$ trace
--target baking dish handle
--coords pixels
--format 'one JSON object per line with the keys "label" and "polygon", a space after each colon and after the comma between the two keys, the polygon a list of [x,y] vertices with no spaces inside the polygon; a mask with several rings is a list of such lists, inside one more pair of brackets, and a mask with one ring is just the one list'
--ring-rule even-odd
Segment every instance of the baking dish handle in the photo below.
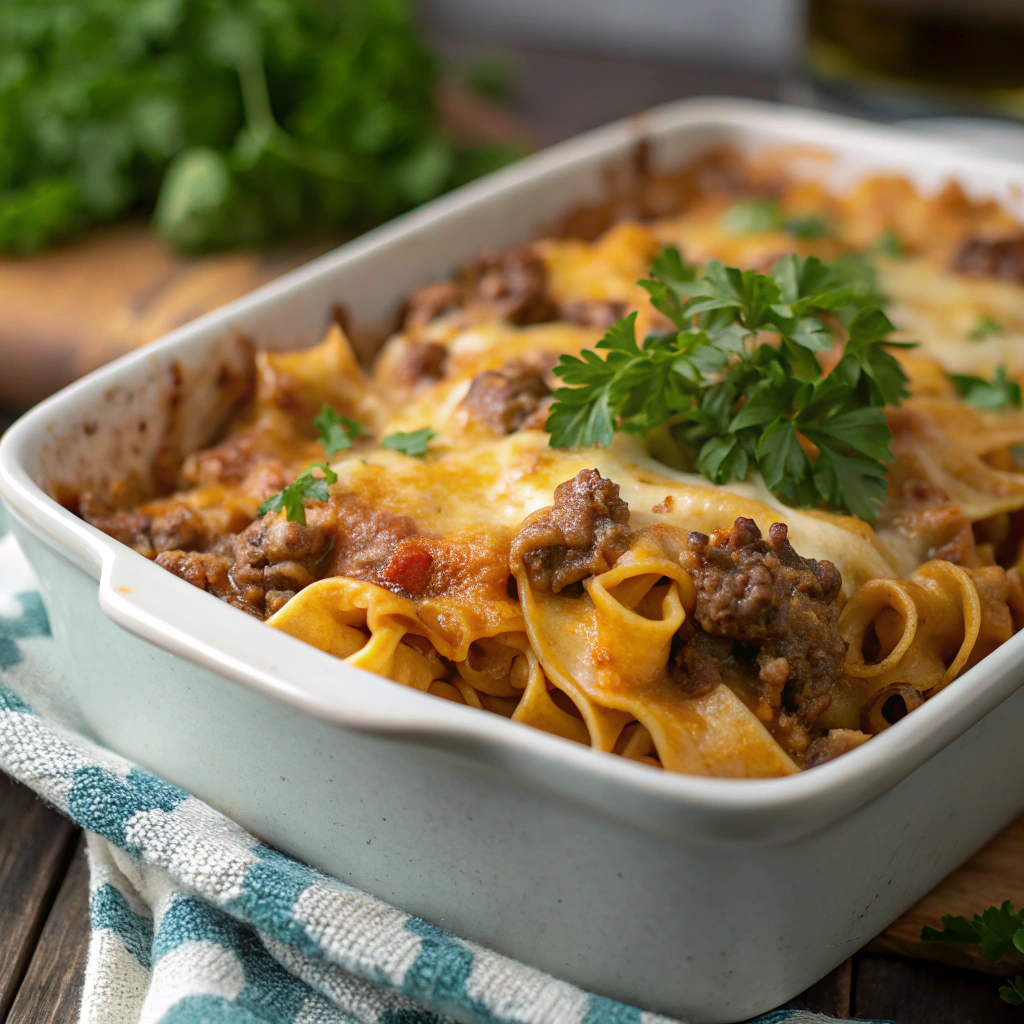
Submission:
{"label": "baking dish handle", "polygon": [[451,728],[450,708],[435,699],[404,687],[396,700],[393,683],[333,659],[317,649],[280,631],[270,630],[256,618],[244,614],[209,594],[201,598],[190,584],[130,550],[108,551],[104,552],[99,584],[99,604],[106,615],[118,625],[172,654],[184,658],[294,708],[349,728],[382,733],[405,734]]}

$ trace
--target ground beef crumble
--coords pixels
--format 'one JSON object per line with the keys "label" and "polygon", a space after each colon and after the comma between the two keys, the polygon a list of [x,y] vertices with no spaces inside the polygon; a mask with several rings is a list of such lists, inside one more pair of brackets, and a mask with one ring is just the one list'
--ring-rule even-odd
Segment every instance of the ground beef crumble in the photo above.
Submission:
{"label": "ground beef crumble", "polygon": [[402,323],[404,328],[415,330],[423,327],[441,315],[462,305],[465,297],[461,285],[456,281],[440,281],[425,285],[412,292],[402,312]]}
{"label": "ground beef crumble", "polygon": [[152,521],[150,517],[134,511],[114,508],[91,492],[84,492],[76,500],[75,511],[82,519],[103,532],[147,557],[153,557],[153,549],[150,531]]}
{"label": "ground beef crumble", "polygon": [[395,382],[404,387],[412,387],[426,383],[432,383],[444,377],[447,360],[447,350],[442,346],[434,342],[420,341],[411,341],[405,345],[400,357],[395,363],[394,374]]}
{"label": "ground beef crumble", "polygon": [[531,246],[522,246],[507,251],[486,253],[466,266],[462,274],[463,287],[473,300],[485,303],[503,318],[512,323],[522,325],[554,320],[556,312],[547,290],[547,274],[545,264]]}
{"label": "ground beef crumble", "polygon": [[586,469],[556,487],[553,506],[540,510],[527,518],[513,540],[510,553],[513,572],[521,560],[533,588],[540,591],[558,593],[581,582],[588,577],[608,570],[627,549],[630,535],[628,504],[620,498],[618,485],[600,475],[596,469]]}
{"label": "ground beef crumble", "polygon": [[[507,572],[503,555],[484,572],[478,566],[460,561],[460,548],[440,538],[421,536],[410,518],[371,507],[354,495],[338,491],[328,502],[309,502],[305,507],[306,524],[293,522],[274,512],[259,518],[238,533],[219,536],[200,548],[153,551],[151,520],[144,519],[146,553],[162,567],[232,605],[262,619],[273,614],[304,587],[325,577],[338,576],[366,580],[409,598],[433,595],[472,577],[496,575]],[[118,528],[131,537],[141,522],[117,519]],[[198,534],[181,534],[181,540],[206,540]]]}
{"label": "ground beef crumble", "polygon": [[953,271],[974,276],[1001,279],[1024,284],[1024,233],[1013,236],[995,239],[990,239],[976,236],[968,237],[955,251],[950,267]]}
{"label": "ground beef crumble", "polygon": [[837,728],[831,730],[826,734],[817,738],[809,745],[803,760],[803,767],[807,769],[826,763],[859,746],[870,739],[870,734],[857,730]]}
{"label": "ground beef crumble", "polygon": [[559,303],[557,312],[559,318],[581,326],[607,330],[626,314],[629,305],[623,301],[596,299],[569,299]]}
{"label": "ground beef crumble", "polygon": [[532,246],[526,245],[503,252],[487,252],[463,267],[457,280],[431,283],[418,289],[410,296],[403,313],[403,328],[414,333],[438,317],[458,309],[475,307],[488,310],[502,319],[518,325],[546,322],[556,318],[557,310],[548,292],[546,266]]}
{"label": "ground beef crumble", "polygon": [[542,371],[538,367],[509,365],[499,370],[486,371],[474,377],[467,393],[458,406],[467,424],[500,436],[533,426],[542,427],[550,407],[551,389],[545,381]]}
{"label": "ground beef crumble", "polygon": [[784,747],[797,756],[807,749],[811,739],[810,729],[830,703],[832,687],[842,672],[846,647],[838,632],[838,609],[835,602],[841,587],[841,577],[833,563],[801,557],[791,546],[786,525],[776,522],[765,540],[753,520],[740,517],[730,529],[717,531],[712,538],[693,532],[688,541],[697,593],[694,615],[674,651],[669,674],[690,693],[706,692],[722,681],[728,669],[746,665],[749,679],[756,679],[758,702],[755,711]]}

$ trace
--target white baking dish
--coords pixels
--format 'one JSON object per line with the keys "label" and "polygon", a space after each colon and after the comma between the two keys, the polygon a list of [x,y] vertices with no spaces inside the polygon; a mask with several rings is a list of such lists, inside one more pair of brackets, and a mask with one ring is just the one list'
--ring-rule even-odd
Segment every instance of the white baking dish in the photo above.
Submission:
{"label": "white baking dish", "polygon": [[699,1021],[736,1021],[787,1000],[850,955],[1024,808],[1024,634],[1016,637],[909,717],[848,756],[797,777],[757,781],[715,780],[663,773],[362,673],[205,595],[73,516],[47,495],[48,488],[93,486],[111,470],[145,472],[170,416],[173,366],[182,379],[175,442],[184,451],[204,443],[214,417],[216,372],[238,354],[237,331],[269,347],[298,347],[318,340],[334,303],[344,302],[360,323],[380,321],[415,284],[443,275],[484,247],[524,241],[578,202],[600,196],[609,163],[625,162],[639,134],[650,140],[655,162],[674,166],[716,142],[752,148],[794,142],[826,147],[839,158],[831,172],[848,179],[870,167],[896,170],[929,190],[952,175],[974,196],[992,196],[1024,215],[1024,168],[859,122],[760,104],[710,100],[679,103],[570,141],[425,207],[88,376],[22,417],[0,443],[0,489],[17,535],[39,573],[57,637],[69,654],[68,682],[82,718],[99,740],[215,805],[279,848],[456,932],[606,995]]}

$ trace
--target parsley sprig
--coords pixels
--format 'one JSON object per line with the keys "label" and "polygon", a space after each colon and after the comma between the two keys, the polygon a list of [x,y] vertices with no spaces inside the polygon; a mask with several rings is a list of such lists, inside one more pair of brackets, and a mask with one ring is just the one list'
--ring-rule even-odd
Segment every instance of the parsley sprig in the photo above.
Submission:
{"label": "parsley sprig", "polygon": [[[337,474],[325,464],[314,463],[300,474],[292,483],[270,497],[258,507],[258,515],[262,516],[270,512],[285,512],[287,520],[306,525],[305,501],[326,501],[330,499],[329,486],[338,480]],[[317,478],[313,473],[314,468],[322,471],[323,476]]]}
{"label": "parsley sprig", "polygon": [[437,435],[437,431],[428,427],[423,427],[411,432],[398,432],[387,435],[381,439],[381,443],[383,447],[400,452],[410,457],[425,458],[429,442]]}
{"label": "parsley sprig", "polygon": [[357,421],[341,416],[331,406],[324,404],[320,412],[313,421],[313,425],[318,431],[328,459],[333,457],[337,452],[351,448],[353,439],[362,436],[363,432],[361,426]]}
{"label": "parsley sprig", "polygon": [[[638,345],[635,334],[635,313],[617,322],[597,345],[606,358],[591,350],[563,357],[553,371],[567,386],[558,389],[547,425],[554,448],[610,444],[616,430],[645,434],[663,425],[691,452],[696,469],[717,485],[743,478],[756,467],[770,490],[788,505],[827,506],[873,520],[885,495],[885,464],[892,459],[884,406],[895,405],[907,394],[905,374],[888,348],[906,346],[888,339],[894,327],[880,308],[867,305],[838,269],[813,257],[784,256],[768,275],[711,262],[700,273],[683,262],[678,250],[669,247],[654,260],[650,279],[640,281],[654,305],[678,329],[671,334],[651,335]],[[824,376],[817,355],[834,346],[837,314],[852,307],[843,354],[831,372]]]}
{"label": "parsley sprig", "polygon": [[984,315],[978,318],[968,336],[969,340],[976,341],[981,341],[989,337],[1005,334],[1006,329],[1003,324],[991,317]]}
{"label": "parsley sprig", "polygon": [[996,369],[992,380],[988,381],[981,377],[969,375],[949,374],[950,379],[966,403],[981,409],[993,411],[1022,407],[1022,393],[1020,385],[1015,381],[1007,378],[1005,366],[999,365]]}
{"label": "parsley sprig", "polygon": [[818,214],[810,214],[787,216],[777,201],[769,198],[753,198],[739,201],[727,209],[722,216],[721,225],[726,232],[736,235],[754,234],[781,229],[794,237],[812,239],[827,237],[832,233],[831,225]]}
{"label": "parsley sprig", "polygon": [[[921,930],[921,941],[978,945],[981,955],[993,963],[1007,956],[1019,962],[1024,953],[1024,911],[1015,911],[1011,901],[1006,901],[999,907],[991,906],[980,915],[975,914],[970,921],[963,916],[945,915],[941,918],[942,930],[926,926]],[[999,994],[1004,1001],[1013,1005],[1024,1005],[1024,977],[1018,975],[1007,985],[1000,987]]]}

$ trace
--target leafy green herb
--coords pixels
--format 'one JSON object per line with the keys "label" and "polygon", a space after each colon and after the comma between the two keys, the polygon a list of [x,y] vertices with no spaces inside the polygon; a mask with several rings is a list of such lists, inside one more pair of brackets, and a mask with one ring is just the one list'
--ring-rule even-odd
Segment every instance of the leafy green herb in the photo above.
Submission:
{"label": "leafy green herb", "polygon": [[1001,999],[1009,1004],[1018,1006],[1024,1004],[1024,977],[1017,975],[1007,985],[1001,986],[998,991]]}
{"label": "leafy green herb", "polygon": [[996,368],[992,382],[976,376],[950,374],[950,379],[954,384],[966,403],[981,409],[997,411],[1011,407],[1022,408],[1022,395],[1020,386],[1014,381],[1007,379],[1005,366],[1001,365]]}
{"label": "leafy green herb", "polygon": [[787,217],[777,201],[767,198],[754,198],[739,201],[726,210],[722,217],[721,223],[723,230],[731,234],[740,235],[753,234],[782,229],[794,237],[805,238],[822,238],[831,234],[831,227],[825,219],[816,214],[799,215]]}
{"label": "leafy green herb", "polygon": [[[944,929],[939,930],[926,926],[921,930],[921,940],[941,943],[978,945],[980,953],[988,960],[994,962],[1006,957],[1019,961],[1024,952],[1024,911],[1015,911],[1011,901],[1006,901],[998,908],[992,906],[969,921],[963,916],[945,915],[940,919]],[[1000,998],[1013,1005],[1024,1005],[1024,977],[1018,975],[1008,984],[999,989]]]}
{"label": "leafy green herb", "polygon": [[786,218],[783,226],[788,233],[794,237],[811,239],[827,237],[832,233],[832,229],[828,222],[820,216],[815,214],[810,214]]}
{"label": "leafy green herb", "polygon": [[876,240],[871,250],[873,255],[893,259],[902,258],[905,254],[902,243],[897,233],[891,228],[883,231]]}
{"label": "leafy green herb", "polygon": [[504,162],[511,153],[499,147],[469,148],[450,144],[441,133],[435,100],[437,78],[433,58],[418,36],[408,0],[241,2],[233,0],[56,0],[6,0],[0,4],[0,252],[29,252],[131,209],[155,207],[155,226],[175,247],[197,249],[256,243],[308,229],[324,232],[383,219]]}
{"label": "leafy green herb", "polygon": [[1005,329],[1004,325],[988,316],[980,316],[968,336],[971,341],[980,341],[991,336],[1000,335],[1005,333]]}
{"label": "leafy green herb", "polygon": [[[306,501],[328,501],[330,496],[328,487],[337,481],[337,474],[324,464],[316,463],[306,469],[289,485],[266,500],[258,509],[258,514],[262,516],[270,512],[284,511],[287,519],[305,525],[306,521],[304,506]],[[314,469],[322,470],[323,476],[317,478],[313,474]]]}
{"label": "leafy green herb", "polygon": [[838,311],[841,319],[845,323],[862,305],[884,307],[889,303],[889,298],[880,287],[878,269],[874,261],[869,255],[859,252],[848,252],[840,255],[830,262],[832,269],[846,284],[852,292],[852,304],[845,317],[843,310]]}
{"label": "leafy green herb", "polygon": [[437,436],[437,432],[431,428],[425,427],[408,433],[398,432],[385,436],[381,442],[383,447],[398,451],[408,456],[422,458],[427,454],[429,441]]}
{"label": "leafy green herb", "polygon": [[753,198],[739,201],[726,210],[721,219],[721,226],[726,232],[736,235],[754,234],[774,230],[782,226],[784,219],[783,211],[776,201],[768,198]]}
{"label": "leafy green herb", "polygon": [[312,423],[319,433],[328,458],[333,457],[337,452],[351,448],[353,439],[362,435],[361,425],[356,421],[339,415],[330,405],[324,404],[320,412]]}
{"label": "leafy green herb", "polygon": [[[634,313],[614,325],[594,349],[561,358],[554,371],[567,386],[558,389],[547,424],[553,447],[609,445],[618,430],[645,434],[665,424],[693,455],[696,468],[716,484],[744,478],[756,467],[771,491],[790,505],[828,505],[873,520],[885,495],[885,463],[891,460],[884,406],[897,404],[906,393],[906,376],[889,350],[892,325],[880,309],[857,303],[854,291],[834,265],[790,255],[779,260],[770,275],[709,263],[699,275],[671,248],[655,259],[650,279],[641,281],[655,307],[679,330],[636,343]],[[816,353],[832,348],[835,340],[826,316],[853,304],[859,307],[850,322],[844,353],[831,373],[823,377]],[[763,337],[762,331],[778,338],[775,345]]]}

